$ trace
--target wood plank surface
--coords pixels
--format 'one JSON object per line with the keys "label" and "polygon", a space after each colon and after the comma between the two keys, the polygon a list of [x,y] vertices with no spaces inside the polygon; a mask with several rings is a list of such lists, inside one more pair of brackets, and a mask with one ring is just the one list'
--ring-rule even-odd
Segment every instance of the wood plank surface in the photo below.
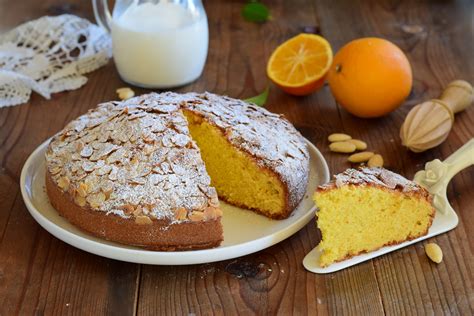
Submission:
{"label": "wood plank surface", "polygon": [[[78,250],[53,237],[38,225],[29,214],[22,200],[19,187],[19,175],[26,158],[40,144],[74,118],[103,101],[116,99],[115,89],[126,84],[119,79],[112,60],[108,65],[88,75],[89,82],[79,90],[55,94],[49,101],[34,93],[27,104],[0,109],[0,315],[67,314],[157,315],[162,314],[243,314],[382,315],[437,315],[441,314],[470,315],[474,314],[474,216],[474,168],[467,169],[456,176],[449,186],[448,197],[461,219],[455,230],[432,239],[443,248],[444,260],[439,266],[428,260],[420,243],[337,273],[326,275],[311,274],[302,267],[302,259],[320,240],[313,221],[290,238],[263,251],[236,259],[214,263],[188,266],[162,266],[140,265],[110,260]],[[327,160],[332,174],[348,167],[346,157],[328,152],[327,134],[341,130],[367,141],[370,147],[384,156],[387,167],[410,178],[429,160],[446,157],[474,136],[474,106],[457,115],[455,125],[448,138],[441,146],[421,154],[408,153],[400,144],[398,133],[404,118],[413,105],[438,95],[449,81],[460,78],[474,83],[473,1],[309,1],[267,1],[274,19],[261,25],[244,21],[240,14],[243,1],[205,1],[210,26],[210,46],[205,71],[199,80],[176,91],[208,91],[240,98],[252,96],[263,90],[268,83],[265,73],[266,60],[278,44],[306,28],[316,30],[330,41],[335,52],[351,39],[367,36],[384,37],[399,45],[407,54],[414,71],[414,90],[403,106],[388,116],[372,120],[356,119],[336,104],[327,86],[309,97],[292,97],[272,86],[267,107],[271,111],[285,114],[301,133],[319,148]],[[18,24],[45,15],[71,13],[93,20],[90,1],[24,1],[0,0],[0,33]],[[148,91],[136,89],[137,94]]]}

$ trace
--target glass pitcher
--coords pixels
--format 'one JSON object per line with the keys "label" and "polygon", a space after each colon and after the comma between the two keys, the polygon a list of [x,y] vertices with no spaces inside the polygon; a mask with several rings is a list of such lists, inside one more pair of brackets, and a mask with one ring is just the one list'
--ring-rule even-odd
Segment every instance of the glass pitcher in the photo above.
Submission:
{"label": "glass pitcher", "polygon": [[107,0],[92,0],[94,13],[98,24],[108,31],[112,36],[113,55],[116,67],[122,79],[130,84],[147,88],[170,88],[185,85],[197,79],[202,74],[208,51],[208,26],[206,13],[200,0],[116,0],[112,14],[108,10]]}

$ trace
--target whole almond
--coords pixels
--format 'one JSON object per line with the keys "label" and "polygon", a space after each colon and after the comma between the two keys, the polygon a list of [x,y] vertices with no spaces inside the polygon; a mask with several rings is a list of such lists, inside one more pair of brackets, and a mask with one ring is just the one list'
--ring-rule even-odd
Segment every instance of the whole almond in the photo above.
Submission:
{"label": "whole almond", "polygon": [[356,146],[353,144],[346,141],[343,141],[339,142],[334,142],[329,145],[330,150],[334,152],[343,153],[351,153],[355,151],[356,150]]}
{"label": "whole almond", "polygon": [[441,262],[443,258],[443,254],[441,248],[435,243],[429,243],[425,245],[425,251],[427,255],[432,261],[436,263],[440,263]]}
{"label": "whole almond", "polygon": [[364,152],[355,153],[348,157],[348,161],[355,163],[359,163],[368,161],[374,154],[373,152],[364,151]]}
{"label": "whole almond", "polygon": [[349,135],[341,133],[334,133],[328,136],[328,140],[331,142],[337,142],[350,140],[352,137]]}
{"label": "whole almond", "polygon": [[375,154],[369,159],[367,165],[372,168],[375,167],[383,167],[384,162],[383,157],[379,154]]}
{"label": "whole almond", "polygon": [[123,87],[125,88],[120,88],[116,90],[116,92],[121,100],[125,100],[130,98],[134,96],[135,94],[133,90],[127,87]]}
{"label": "whole almond", "polygon": [[367,145],[364,141],[357,139],[349,139],[351,140],[347,140],[347,141],[356,145],[356,149],[359,150],[363,150],[367,149]]}

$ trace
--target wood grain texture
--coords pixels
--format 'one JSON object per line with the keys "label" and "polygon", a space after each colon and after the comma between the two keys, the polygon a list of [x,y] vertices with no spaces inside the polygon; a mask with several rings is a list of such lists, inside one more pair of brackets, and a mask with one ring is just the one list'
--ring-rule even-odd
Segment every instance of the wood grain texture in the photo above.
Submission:
{"label": "wood grain texture", "polygon": [[[89,81],[82,89],[53,95],[51,101],[34,94],[25,105],[0,109],[0,315],[69,314],[155,315],[160,314],[283,314],[341,315],[346,314],[380,315],[447,314],[473,315],[474,311],[474,236],[471,232],[474,228],[474,169],[470,168],[457,175],[449,186],[448,197],[461,219],[457,229],[433,239],[444,250],[444,260],[439,266],[428,260],[420,243],[334,274],[317,275],[306,272],[301,263],[304,257],[320,240],[313,221],[292,237],[263,251],[234,260],[191,266],[155,266],[131,264],[98,257],[74,248],[53,237],[39,226],[28,213],[19,193],[19,175],[26,158],[38,145],[58,131],[69,121],[101,102],[116,98],[115,89],[125,85],[119,78],[112,62],[88,76]],[[311,96],[300,98],[289,96],[272,86],[267,107],[272,111],[285,114],[303,134],[323,152],[333,173],[347,169],[346,156],[330,153],[327,148],[327,135],[333,132],[345,132],[366,141],[370,148],[382,154],[389,168],[410,178],[429,160],[446,157],[474,136],[474,107],[457,115],[454,127],[447,140],[441,146],[420,154],[410,153],[401,147],[398,132],[403,119],[413,105],[438,95],[449,81],[459,78],[474,82],[472,13],[474,9],[473,1],[309,1],[266,1],[272,12],[273,20],[263,24],[246,23],[240,16],[242,1],[205,1],[210,27],[210,49],[204,73],[200,80],[177,91],[209,91],[243,99],[257,94],[268,84],[265,74],[266,60],[278,44],[306,28],[317,30],[330,41],[335,51],[352,39],[365,36],[380,36],[393,41],[406,52],[414,70],[414,90],[403,106],[388,116],[372,121],[353,117],[336,104],[327,86]],[[4,31],[22,22],[48,14],[72,13],[93,20],[90,1],[24,1],[0,0],[0,32]],[[137,94],[148,91],[136,88]]]}

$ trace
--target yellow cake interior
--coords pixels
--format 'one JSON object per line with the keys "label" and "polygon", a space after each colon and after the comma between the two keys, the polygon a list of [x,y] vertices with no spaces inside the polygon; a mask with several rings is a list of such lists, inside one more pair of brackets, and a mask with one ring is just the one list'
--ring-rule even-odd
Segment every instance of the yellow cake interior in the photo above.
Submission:
{"label": "yellow cake interior", "polygon": [[250,156],[231,145],[225,138],[222,132],[216,127],[210,124],[198,115],[186,109],[184,113],[188,121],[190,133],[192,137],[200,149],[202,158],[206,166],[206,169],[211,179],[211,185],[215,187],[220,197],[232,204],[236,204],[248,208],[256,210],[270,217],[276,217],[284,211],[285,207],[285,193],[283,185],[275,175],[269,171],[262,169],[252,160]]}
{"label": "yellow cake interior", "polygon": [[431,222],[431,217],[433,209],[430,203],[426,200],[413,195],[407,195],[397,191],[386,190],[371,186],[361,186],[348,185],[315,193],[314,200],[319,209],[317,213],[317,223],[322,235],[322,240],[318,246],[322,253],[320,259],[320,265],[324,267],[332,263],[363,252],[373,251],[385,245],[419,237],[426,234]]}

